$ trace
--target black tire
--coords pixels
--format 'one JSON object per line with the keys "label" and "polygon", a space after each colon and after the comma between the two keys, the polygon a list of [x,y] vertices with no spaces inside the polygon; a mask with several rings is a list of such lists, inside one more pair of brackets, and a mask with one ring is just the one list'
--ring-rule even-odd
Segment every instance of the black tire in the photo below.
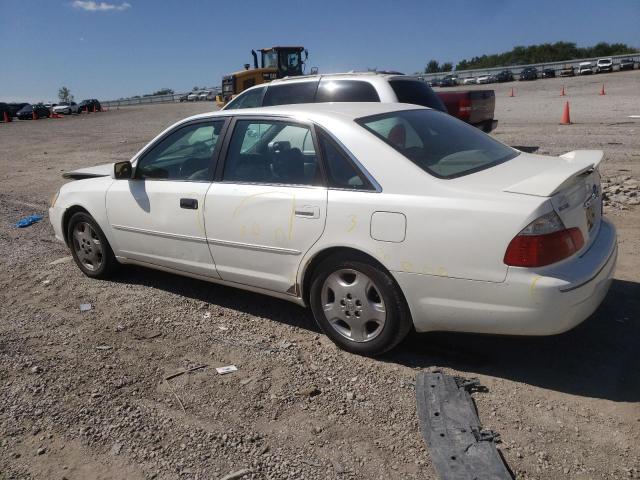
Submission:
{"label": "black tire", "polygon": [[[93,218],[88,213],[82,212],[77,212],[70,218],[67,228],[67,236],[69,247],[75,262],[82,272],[90,278],[104,279],[109,278],[119,265],[107,240],[103,232]],[[84,238],[80,240],[76,235],[76,229],[78,229],[77,233]],[[89,261],[90,257],[94,261]]]}
{"label": "black tire", "polygon": [[[310,290],[310,305],[315,318],[320,327],[327,336],[342,349],[354,353],[367,356],[374,356],[382,354],[392,349],[400,343],[412,329],[412,321],[410,313],[403,295],[395,281],[387,271],[371,260],[363,256],[335,255],[326,259],[318,266],[313,274]],[[381,297],[385,318],[383,325],[373,338],[359,341],[348,338],[344,332],[346,323],[339,319],[330,322],[326,315],[324,305],[331,280],[327,281],[328,277],[345,272],[348,276],[350,271],[363,274],[371,280],[376,293]],[[333,303],[344,304],[341,299],[336,298],[334,293]],[[352,307],[357,309],[358,301],[353,304],[351,298],[347,296]],[[347,307],[336,306],[343,312]]]}

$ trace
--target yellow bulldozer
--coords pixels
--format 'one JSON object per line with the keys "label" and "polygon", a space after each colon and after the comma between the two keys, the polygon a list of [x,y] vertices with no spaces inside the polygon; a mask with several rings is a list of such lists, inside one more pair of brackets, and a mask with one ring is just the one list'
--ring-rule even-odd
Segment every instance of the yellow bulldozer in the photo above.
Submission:
{"label": "yellow bulldozer", "polygon": [[[308,57],[308,51],[302,46],[275,46],[270,48],[260,49],[260,67],[258,63],[258,54],[255,50],[251,51],[253,58],[253,68],[248,64],[244,65],[245,69],[223,77],[222,82],[221,93],[216,96],[217,106],[222,107],[235,96],[247,89],[255,85],[266,83],[278,78],[303,75],[303,67]],[[304,61],[302,57],[304,52]]]}

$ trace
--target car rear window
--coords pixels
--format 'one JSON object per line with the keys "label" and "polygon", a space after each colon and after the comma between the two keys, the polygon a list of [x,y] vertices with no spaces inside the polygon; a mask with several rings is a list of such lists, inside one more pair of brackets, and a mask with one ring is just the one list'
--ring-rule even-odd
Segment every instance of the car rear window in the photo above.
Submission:
{"label": "car rear window", "polygon": [[398,98],[398,102],[418,105],[433,108],[441,111],[446,112],[446,108],[441,100],[429,86],[425,82],[418,80],[391,80],[389,83]]}
{"label": "car rear window", "polygon": [[355,80],[322,80],[319,85],[315,100],[317,103],[336,102],[380,102],[380,99],[373,85],[367,82]]}
{"label": "car rear window", "polygon": [[228,110],[260,107],[265,87],[248,90],[244,92],[235,98],[229,103],[228,103],[224,109]]}
{"label": "car rear window", "polygon": [[269,106],[293,104],[308,103],[313,103],[315,91],[317,86],[317,82],[301,82],[281,85],[271,85],[268,87],[263,100],[263,106]]}
{"label": "car rear window", "polygon": [[516,157],[519,152],[495,140],[474,127],[439,111],[424,109],[418,109],[393,112],[357,119],[357,123],[395,149],[425,171],[439,178],[455,178],[488,168]]}

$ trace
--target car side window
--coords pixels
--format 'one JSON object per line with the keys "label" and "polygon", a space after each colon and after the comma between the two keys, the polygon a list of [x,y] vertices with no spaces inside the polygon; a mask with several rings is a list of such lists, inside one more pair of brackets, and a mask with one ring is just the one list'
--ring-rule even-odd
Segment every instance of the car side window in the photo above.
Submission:
{"label": "car side window", "polygon": [[228,149],[222,180],[230,182],[277,184],[300,185],[318,185],[321,181],[316,152],[312,142],[307,140],[311,133],[310,127],[284,121],[256,120],[237,120]]}
{"label": "car side window", "polygon": [[315,100],[317,103],[332,102],[380,102],[380,98],[374,86],[367,82],[356,80],[322,80],[317,91]]}
{"label": "car side window", "polygon": [[209,171],[213,154],[217,144],[224,120],[219,120],[185,126],[173,132],[160,141],[145,154],[137,163],[135,177],[139,179],[160,180],[172,180],[203,181],[209,179]]}
{"label": "car side window", "polygon": [[264,93],[265,87],[261,88],[258,88],[247,91],[237,97],[230,102],[225,109],[226,110],[252,108],[260,107],[262,102],[262,97]]}
{"label": "car side window", "polygon": [[271,85],[268,87],[263,100],[263,106],[285,105],[290,104],[313,103],[316,89],[318,84],[316,80],[278,85]]}
{"label": "car side window", "polygon": [[321,133],[318,138],[320,147],[323,155],[327,172],[328,184],[329,188],[334,188],[358,190],[374,190],[374,188],[365,176],[338,146],[323,133]]}

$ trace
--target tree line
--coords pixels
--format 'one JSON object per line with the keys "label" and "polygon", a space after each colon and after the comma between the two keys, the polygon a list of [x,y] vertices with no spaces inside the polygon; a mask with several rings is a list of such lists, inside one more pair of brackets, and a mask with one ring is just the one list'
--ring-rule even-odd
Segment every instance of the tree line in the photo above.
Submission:
{"label": "tree line", "polygon": [[[456,65],[455,70],[463,70],[529,64],[565,61],[582,58],[611,56],[636,52],[638,50],[623,43],[611,43],[602,42],[590,47],[579,47],[573,42],[556,42],[525,46],[517,46],[507,52],[496,54],[478,56],[462,60]],[[436,60],[430,60],[425,68],[424,73],[434,73],[451,71],[452,64],[448,62],[441,64]]]}

